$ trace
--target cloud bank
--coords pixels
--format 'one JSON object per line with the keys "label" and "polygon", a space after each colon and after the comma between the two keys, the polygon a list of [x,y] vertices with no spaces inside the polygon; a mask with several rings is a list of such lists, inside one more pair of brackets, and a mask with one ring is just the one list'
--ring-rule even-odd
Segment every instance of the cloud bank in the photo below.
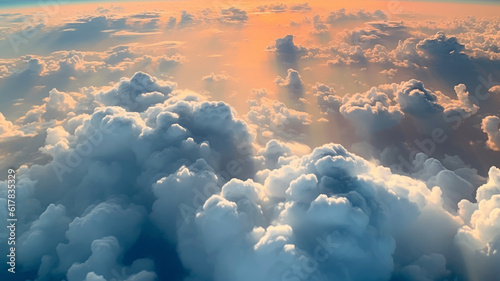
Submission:
{"label": "cloud bank", "polygon": [[[38,122],[60,118],[59,126],[46,129],[47,136],[41,151],[52,158],[47,164],[21,167],[18,172],[19,214],[19,274],[27,279],[107,280],[120,277],[126,280],[155,280],[171,276],[183,276],[184,280],[387,280],[398,278],[421,280],[446,279],[450,278],[488,280],[498,274],[498,211],[500,207],[500,170],[492,166],[487,183],[479,187],[474,198],[472,184],[454,172],[435,166],[432,159],[427,159],[418,173],[411,177],[394,174],[389,169],[365,160],[337,144],[327,144],[299,155],[295,145],[271,139],[310,122],[306,114],[291,110],[278,102],[270,103],[265,97],[255,104],[249,119],[260,127],[267,125],[270,139],[258,152],[253,143],[255,138],[250,125],[238,118],[234,109],[226,103],[206,101],[202,95],[175,89],[175,83],[160,80],[144,73],[137,73],[131,77],[123,79],[107,90],[82,92],[91,110],[80,108],[68,94],[54,90],[42,106],[54,108],[54,114],[44,115]],[[376,129],[397,124],[405,113],[421,114],[413,109],[417,105],[432,112],[442,112],[446,106],[436,106],[437,99],[416,81],[393,86],[398,90],[391,95],[399,104],[394,103],[388,94],[389,88],[346,97],[339,110],[350,121],[373,120],[370,126]],[[140,250],[150,246],[147,241],[154,241],[154,247],[170,249],[149,255]],[[317,85],[318,95],[324,97],[334,91],[324,85]],[[179,266],[160,270],[169,259]],[[75,113],[64,118],[55,113],[68,111]],[[254,120],[254,116],[267,116],[268,120]],[[1,201],[6,199],[6,188],[2,188]],[[1,243],[6,242],[7,236],[2,232]],[[12,130],[8,123],[3,130]]]}

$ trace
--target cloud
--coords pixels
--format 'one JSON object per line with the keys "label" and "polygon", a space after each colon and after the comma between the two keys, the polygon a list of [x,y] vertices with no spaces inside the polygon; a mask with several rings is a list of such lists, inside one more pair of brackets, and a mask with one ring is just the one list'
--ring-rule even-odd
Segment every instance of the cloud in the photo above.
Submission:
{"label": "cloud", "polygon": [[[139,238],[143,234],[142,228],[148,214],[145,209],[146,201],[154,199],[151,188],[154,182],[186,165],[200,162],[205,156],[207,169],[227,174],[227,180],[237,174],[231,160],[241,154],[240,177],[245,178],[252,172],[252,164],[244,157],[250,157],[241,149],[250,145],[251,137],[244,122],[235,118],[233,110],[227,104],[199,101],[200,96],[172,90],[168,85],[144,73],[138,73],[130,78],[124,78],[102,97],[119,93],[122,97],[131,94],[166,93],[164,99],[156,104],[150,102],[142,113],[128,112],[121,107],[132,109],[145,104],[140,100],[130,100],[126,103],[116,103],[123,107],[95,105],[95,109],[89,114],[79,112],[60,121],[61,126],[47,129],[47,137],[42,151],[51,156],[47,163],[34,166],[28,170],[18,171],[23,175],[18,180],[19,199],[29,205],[19,204],[24,210],[18,214],[27,224],[29,231],[19,232],[21,249],[32,254],[25,256],[25,264],[36,271],[40,268],[38,278],[66,278],[70,280],[83,280],[87,278],[116,278],[117,272],[125,280],[155,280],[155,270],[150,261],[141,261],[142,256],[133,249],[146,247]],[[120,257],[127,253],[134,256],[132,265],[125,266]],[[170,260],[178,259],[175,251],[158,253]],[[27,180],[28,173],[40,173],[37,182]],[[125,184],[135,182],[140,178],[149,179],[140,186]],[[118,160],[123,156],[128,157],[137,153],[132,162]],[[35,197],[34,190],[46,189],[47,193]],[[65,104],[63,99],[57,99],[61,106]],[[90,98],[95,95],[91,92],[87,92]],[[132,166],[143,167],[136,171]],[[61,188],[67,185],[72,187],[68,189]],[[54,91],[54,95],[65,95]],[[49,205],[58,201],[59,205]],[[176,214],[176,205],[172,205]],[[144,238],[147,242],[153,238]]]}
{"label": "cloud", "polygon": [[189,12],[183,11],[182,12],[181,17],[179,22],[179,26],[185,26],[190,24],[194,22],[195,20],[193,15],[188,13]]}
{"label": "cloud", "polygon": [[374,21],[372,22],[367,22],[365,28],[356,28],[346,31],[346,42],[356,46],[360,46],[364,49],[375,46],[378,44],[392,47],[396,41],[408,38],[407,26],[404,25],[403,22],[387,21]]}
{"label": "cloud", "polygon": [[281,13],[286,11],[288,7],[287,6],[287,5],[283,3],[278,3],[280,4],[268,5],[261,5],[256,8],[261,12],[267,12],[265,11],[276,13]]}
{"label": "cloud", "polygon": [[223,73],[221,74],[215,74],[212,72],[211,74],[203,77],[202,80],[208,82],[220,82],[227,81],[232,79],[232,77],[228,75]]}
{"label": "cloud", "polygon": [[247,117],[251,124],[256,125],[257,137],[265,143],[274,137],[280,137],[287,141],[299,141],[305,139],[308,126],[311,122],[311,117],[308,113],[288,108],[285,104],[275,100],[271,100],[267,98],[263,98],[258,101],[250,101],[250,110],[247,115]]}
{"label": "cloud", "polygon": [[453,53],[456,54],[460,53],[464,51],[464,45],[460,44],[455,37],[447,38],[443,32],[437,32],[434,36],[425,39],[421,41],[417,44],[417,49],[421,50],[425,54],[431,57],[437,57],[445,55],[449,55]]}
{"label": "cloud", "polygon": [[261,12],[283,13],[284,12],[306,12],[311,10],[311,8],[308,3],[295,4],[289,5],[282,3],[276,3],[278,4],[275,4],[261,5],[256,8]]}
{"label": "cloud", "polygon": [[[498,276],[498,218],[500,185],[498,168],[491,167],[487,180],[483,169],[497,163],[494,152],[488,152],[489,164],[482,163],[485,136],[475,126],[486,110],[469,92],[492,81],[476,81],[476,64],[494,69],[495,62],[484,59],[496,56],[495,22],[451,22],[445,33],[416,28],[413,21],[402,23],[378,21],[387,15],[381,12],[334,10],[326,20],[318,16],[308,22],[312,31],[326,31],[328,22],[336,28],[349,21],[370,22],[364,28],[348,30],[347,37],[332,38],[332,42],[318,47],[296,45],[293,34],[277,39],[267,49],[280,76],[275,83],[287,91],[304,93],[300,111],[272,98],[265,90],[252,90],[248,114],[205,94],[182,89],[186,76],[177,83],[154,77],[189,60],[177,51],[180,42],[161,42],[149,45],[126,43],[124,34],[148,34],[166,25],[183,27],[196,23],[250,23],[257,17],[233,6],[214,17],[204,10],[201,17],[186,10],[179,20],[159,12],[82,17],[73,22],[44,28],[41,35],[48,43],[77,36],[75,45],[67,42],[61,48],[68,50],[77,45],[79,50],[51,52],[47,55],[0,60],[1,92],[17,89],[28,109],[13,109],[24,116],[18,119],[0,113],[2,164],[18,166],[18,222],[19,278],[25,280],[223,280],[452,280],[459,279],[490,280]],[[451,141],[428,154],[413,154],[411,141],[432,138],[434,128],[442,128]],[[412,153],[409,172],[398,174],[383,166],[407,150]],[[489,136],[489,149],[498,149],[494,142],[496,116],[483,119],[483,131]],[[378,79],[382,68],[398,82],[369,88],[366,76]],[[270,5],[267,11],[310,11],[309,5]],[[215,68],[202,78],[206,82],[232,79]],[[317,145],[332,139],[341,141],[366,156],[366,160],[338,144]],[[339,71],[338,85],[329,82],[336,65],[350,66]],[[7,203],[7,181],[0,181],[0,202]],[[305,31],[301,43],[319,39]],[[333,66],[318,76],[327,61]],[[0,243],[6,243],[6,232],[0,232]],[[297,70],[314,70],[302,77]],[[172,29],[164,32],[172,36],[179,31]],[[2,209],[0,217],[6,219],[7,211]],[[354,79],[360,88],[353,92]],[[486,39],[478,37],[484,28]],[[106,41],[114,34],[112,46]]]}
{"label": "cloud", "polygon": [[[445,168],[441,162],[435,159],[429,157],[422,153],[418,153],[413,162],[414,170],[411,176],[416,179],[419,179],[425,182],[427,186],[431,189],[435,186],[439,186],[443,192],[442,196],[444,201],[444,207],[453,212],[457,210],[459,202],[464,199],[473,201],[474,189],[475,191],[474,185],[465,179],[471,180],[463,173],[466,169],[457,170],[453,171]],[[478,173],[476,171],[469,170],[469,175],[471,174]]]}
{"label": "cloud", "polygon": [[500,118],[496,116],[486,116],[482,121],[481,128],[483,132],[487,134],[488,138],[488,140],[486,144],[489,149],[497,151],[500,151]]}
{"label": "cloud", "polygon": [[176,83],[170,83],[160,84],[156,78],[144,73],[138,72],[133,77],[128,80],[123,80],[114,88],[108,91],[102,91],[96,94],[96,99],[106,105],[113,106],[119,105],[129,110],[136,111],[143,111],[151,106],[151,105],[163,102],[176,86]]}
{"label": "cloud", "polygon": [[410,114],[420,116],[425,116],[429,114],[433,114],[443,112],[444,110],[443,106],[438,103],[437,96],[428,90],[424,88],[424,84],[420,81],[415,80],[411,80],[401,84],[397,94],[397,98],[402,110]]}
{"label": "cloud", "polygon": [[293,69],[288,69],[286,78],[278,77],[275,80],[276,84],[282,87],[287,87],[290,91],[295,92],[300,92],[302,91],[304,86],[303,83],[301,76],[299,72]]}
{"label": "cloud", "polygon": [[358,20],[362,21],[373,20],[383,20],[387,18],[387,15],[383,11],[377,10],[373,12],[362,10],[354,11],[350,12],[343,8],[338,10],[330,12],[327,18],[327,22],[331,24],[336,24],[347,21],[353,21]]}
{"label": "cloud", "polygon": [[[495,264],[497,256],[484,254],[477,250],[496,243],[494,219],[485,215],[494,213],[498,188],[498,169],[492,168],[488,182],[478,189],[476,203],[462,198],[471,189],[464,178],[427,160],[413,178],[399,175],[349,152],[340,145],[329,144],[315,148],[312,152],[288,141],[271,140],[291,131],[286,128],[304,128],[311,122],[308,114],[288,109],[282,104],[263,97],[252,103],[247,123],[237,118],[235,110],[225,103],[204,101],[200,95],[167,87],[168,83],[140,72],[129,78],[124,78],[105,93],[111,93],[110,105],[96,105],[91,113],[78,113],[60,121],[61,126],[48,130],[43,152],[51,156],[48,163],[20,169],[18,183],[20,200],[24,205],[19,211],[27,230],[19,233],[23,250],[31,254],[24,257],[26,265],[38,273],[38,279],[51,278],[74,280],[106,280],[114,278],[148,280],[174,275],[193,280],[280,280],[304,277],[308,280],[334,279],[377,280],[400,276],[415,278],[453,277],[463,274],[458,249],[466,249],[466,255],[478,256],[467,264],[474,269],[479,258],[484,265]],[[395,86],[346,97],[344,104],[352,107],[381,103],[383,111],[390,107],[390,92],[399,89]],[[120,97],[132,93],[134,97],[150,93],[161,93],[163,97],[159,103],[144,103],[140,100],[118,101],[115,96],[119,91]],[[264,146],[256,153],[253,149],[253,125],[272,131]],[[168,247],[172,249],[143,255],[152,240],[156,248]],[[63,108],[68,104],[62,94],[54,92],[55,104]],[[496,273],[496,267],[488,265],[487,270],[476,271],[480,278]],[[179,263],[177,269],[159,270],[166,260]],[[317,85],[316,91],[333,96],[334,90],[324,85]],[[448,209],[449,200],[456,203],[456,210]],[[453,159],[449,159],[456,166],[461,164]],[[139,112],[131,109],[144,106]],[[463,242],[476,241],[470,245]]]}
{"label": "cloud", "polygon": [[248,21],[248,16],[246,11],[235,7],[229,7],[231,8],[221,10],[221,14],[220,21],[226,23],[243,23],[247,21]]}
{"label": "cloud", "polygon": [[500,208],[500,171],[497,167],[492,167],[489,172],[489,181],[484,185],[478,188],[476,197],[477,203],[472,203],[465,200],[460,202],[460,214],[465,223],[459,230],[455,238],[455,242],[459,245],[464,254],[464,258],[473,258],[478,262],[465,265],[472,278],[488,279],[498,274],[499,269],[491,265],[498,263],[500,259],[498,255],[499,240],[498,231],[500,226],[498,216]]}
{"label": "cloud", "polygon": [[365,94],[357,94],[344,98],[343,104],[340,108],[340,113],[347,119],[353,122],[355,127],[361,134],[371,132],[387,129],[392,127],[398,125],[405,115],[400,109],[398,105],[392,103],[388,95],[382,92],[378,92],[377,88],[373,88]]}
{"label": "cloud", "polygon": [[65,118],[71,112],[76,108],[77,104],[73,96],[63,92],[61,92],[56,89],[52,89],[49,93],[49,96],[43,100],[44,102],[41,106],[36,106],[27,113],[21,120],[25,124],[36,122],[43,120],[52,120],[56,119],[59,120]]}
{"label": "cloud", "polygon": [[[230,275],[236,280],[253,280],[257,278],[269,280],[304,278],[311,280],[320,280],[321,276],[344,278],[348,276],[353,280],[376,280],[388,278],[392,275],[412,276],[416,278],[439,276],[451,276],[447,266],[458,261],[450,251],[436,245],[434,239],[453,239],[459,225],[456,220],[440,207],[439,188],[428,189],[423,183],[409,178],[391,175],[387,169],[376,167],[345,151],[342,147],[330,144],[315,149],[312,153],[268,173],[258,182],[234,180],[223,186],[220,195],[213,195],[206,202],[194,220],[182,228],[182,233],[197,233],[189,237],[181,234],[179,250],[185,264],[191,271],[191,278],[197,279],[212,278],[225,278]],[[420,236],[425,232],[418,227],[433,224],[434,235]],[[265,212],[269,203],[277,200],[283,204],[277,204],[274,214]],[[405,254],[406,262],[398,258],[401,253],[399,246],[409,250]],[[208,265],[204,261],[209,255],[215,255],[219,258]],[[377,171],[378,178],[384,174],[384,181],[375,183],[376,179],[369,175]],[[246,264],[240,270],[236,269],[240,262]],[[401,271],[394,268],[395,263],[402,266]],[[244,252],[233,250],[242,248],[250,249]],[[378,207],[370,207],[375,201]],[[377,229],[376,234],[368,229]],[[394,251],[400,252],[393,256]],[[416,236],[419,242],[415,243]]]}
{"label": "cloud", "polygon": [[29,137],[33,136],[33,132],[29,132],[23,131],[23,130],[20,126],[16,125],[15,125],[10,121],[6,119],[4,115],[0,112],[0,141],[3,141],[13,139],[17,139],[20,137]]}
{"label": "cloud", "polygon": [[338,112],[342,104],[342,98],[338,96],[333,88],[321,83],[317,83],[312,89],[316,92],[315,95],[317,98],[317,103],[320,109],[323,114],[332,114]]}
{"label": "cloud", "polygon": [[305,52],[306,50],[304,47],[295,45],[294,41],[294,36],[292,35],[286,35],[285,37],[276,39],[274,44],[267,47],[268,52],[269,51],[273,51],[277,53],[290,54],[297,54],[297,55]]}

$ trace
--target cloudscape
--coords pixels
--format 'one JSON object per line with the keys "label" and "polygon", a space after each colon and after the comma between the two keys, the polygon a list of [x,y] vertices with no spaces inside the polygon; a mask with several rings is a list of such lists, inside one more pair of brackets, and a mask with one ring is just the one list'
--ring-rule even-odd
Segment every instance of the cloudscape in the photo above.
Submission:
{"label": "cloudscape", "polygon": [[474,1],[276,0],[62,1],[0,1],[0,280],[44,281],[386,281],[496,281],[500,275],[500,21],[500,4],[496,1]]}

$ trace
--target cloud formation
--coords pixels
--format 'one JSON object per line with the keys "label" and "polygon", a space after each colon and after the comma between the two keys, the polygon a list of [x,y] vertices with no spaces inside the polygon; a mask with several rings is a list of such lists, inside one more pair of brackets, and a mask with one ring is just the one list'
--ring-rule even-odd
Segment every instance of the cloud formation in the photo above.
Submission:
{"label": "cloud formation", "polygon": [[[96,15],[78,17],[40,30],[40,38],[49,43],[64,40],[60,50],[0,60],[0,92],[18,92],[10,98],[19,118],[0,112],[1,165],[18,164],[18,276],[21,280],[183,280],[190,281],[311,280],[492,280],[499,275],[499,247],[500,173],[497,154],[500,146],[495,84],[498,55],[497,20],[472,19],[426,22],[414,16],[402,22],[386,21],[388,15],[380,11],[312,11],[316,5],[302,4],[270,4],[256,9],[240,6],[201,10],[138,12],[115,15],[101,8]],[[231,55],[247,48],[257,48],[266,71],[243,73]],[[263,90],[251,90],[248,111],[230,95],[207,92],[203,89],[216,84],[241,93],[255,86],[280,89],[276,95]],[[265,17],[287,18],[270,33],[271,46],[250,37]],[[7,181],[0,181],[0,205],[7,203]],[[305,17],[300,27],[288,25],[291,17],[266,13],[290,13],[294,19]],[[408,165],[405,171],[383,167],[404,162]],[[217,60],[201,70],[198,60]],[[0,231],[0,243],[7,243],[6,229]],[[0,15],[14,22],[20,15]],[[7,208],[0,209],[0,218],[7,219]],[[138,45],[134,38],[152,35]],[[348,28],[329,39],[328,33]],[[178,37],[185,41],[154,41]],[[0,38],[13,30],[0,30]]]}
{"label": "cloud formation", "polygon": [[[172,269],[167,273],[159,271],[165,259],[177,261],[186,271],[185,280],[282,280],[309,279],[388,280],[392,278],[452,278],[466,274],[460,265],[463,257],[468,257],[467,272],[482,280],[497,273],[495,248],[498,243],[496,218],[491,216],[500,206],[499,169],[492,167],[488,181],[480,187],[473,201],[473,189],[466,172],[448,170],[434,160],[419,156],[413,178],[394,174],[388,169],[367,161],[336,144],[327,144],[303,155],[295,144],[271,139],[290,133],[290,128],[304,130],[310,121],[308,114],[289,109],[280,103],[263,97],[251,104],[250,125],[239,119],[227,103],[204,101],[201,95],[172,89],[172,83],[159,80],[145,73],[137,73],[130,78],[124,78],[106,91],[86,92],[89,98],[95,97],[99,101],[90,113],[79,113],[73,99],[55,90],[44,105],[75,112],[72,116],[48,116],[44,118],[60,118],[60,126],[48,129],[43,151],[52,158],[44,165],[23,166],[19,171],[18,190],[24,199],[20,200],[19,215],[23,222],[20,228],[20,251],[28,253],[19,259],[28,271],[21,273],[31,279],[62,278],[69,280],[106,280],[114,278],[149,280],[182,273]],[[400,91],[402,95],[427,95],[418,82],[411,81],[398,86],[374,88],[367,93],[346,96],[339,108],[341,113],[355,122],[358,115],[373,122],[372,128],[398,121],[404,114],[390,98]],[[149,240],[178,249],[146,257],[139,251]],[[269,131],[268,140],[259,152],[253,149],[252,125]],[[320,97],[335,95],[332,88],[317,84],[316,89]],[[140,96],[158,96],[158,100],[144,99]],[[289,138],[294,140],[300,137],[295,134]],[[465,255],[456,257],[459,250]]]}
{"label": "cloud formation", "polygon": [[488,140],[486,144],[489,149],[497,151],[500,151],[500,118],[496,116],[486,116],[482,121],[481,128],[483,132],[487,134],[488,138]]}

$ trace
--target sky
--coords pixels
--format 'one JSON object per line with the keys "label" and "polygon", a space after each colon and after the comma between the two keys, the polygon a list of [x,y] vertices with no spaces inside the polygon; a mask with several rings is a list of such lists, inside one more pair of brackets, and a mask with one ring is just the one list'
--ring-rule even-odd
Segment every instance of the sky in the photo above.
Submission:
{"label": "sky", "polygon": [[490,281],[499,276],[500,248],[500,9],[497,1],[316,1],[176,0],[172,1],[82,1],[77,3],[0,1],[0,153],[0,221],[8,222],[9,168],[16,171],[16,274],[9,272],[9,229],[0,226],[0,280],[91,280],[278,281],[425,280]]}

